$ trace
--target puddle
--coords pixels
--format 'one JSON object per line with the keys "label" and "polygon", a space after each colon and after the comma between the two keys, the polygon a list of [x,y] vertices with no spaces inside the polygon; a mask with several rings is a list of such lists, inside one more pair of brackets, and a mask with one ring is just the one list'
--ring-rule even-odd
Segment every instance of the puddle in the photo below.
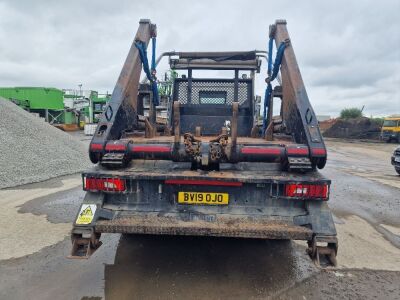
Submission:
{"label": "puddle", "polygon": [[[369,171],[363,172],[353,170],[343,169],[343,171],[349,174],[365,178],[386,185],[400,189],[400,181],[397,175],[388,174],[377,173],[377,171],[375,175],[373,171]],[[393,168],[393,173],[395,172]]]}
{"label": "puddle", "polygon": [[397,227],[389,225],[383,224],[378,225],[382,227],[385,229],[395,235],[400,236],[400,227]]}
{"label": "puddle", "polygon": [[288,241],[272,241],[198,237],[136,236],[122,235],[113,265],[105,265],[105,299],[244,299],[264,297],[293,285],[298,281],[316,272],[315,268],[304,254],[304,260],[295,251],[295,245]]}
{"label": "puddle", "polygon": [[0,254],[0,260],[21,257],[38,251],[43,248],[54,244],[64,239],[69,233],[71,229],[71,223],[65,223],[53,224],[48,221],[45,215],[35,215],[31,213],[18,213],[18,208],[28,201],[49,195],[57,192],[74,188],[81,184],[81,178],[70,178],[61,181],[62,185],[52,188],[14,189],[0,190],[0,204],[2,208],[0,211],[0,239],[1,243]]}

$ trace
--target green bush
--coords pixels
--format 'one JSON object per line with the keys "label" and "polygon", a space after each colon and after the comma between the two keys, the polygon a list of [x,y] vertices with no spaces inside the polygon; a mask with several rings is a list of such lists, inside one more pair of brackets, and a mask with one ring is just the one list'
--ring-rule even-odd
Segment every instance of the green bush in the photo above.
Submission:
{"label": "green bush", "polygon": [[345,119],[358,118],[363,116],[362,111],[361,109],[357,108],[345,108],[347,109],[343,109],[340,113],[340,118]]}
{"label": "green bush", "polygon": [[371,116],[370,120],[374,123],[381,127],[382,127],[384,120],[384,118],[375,117],[375,118]]}

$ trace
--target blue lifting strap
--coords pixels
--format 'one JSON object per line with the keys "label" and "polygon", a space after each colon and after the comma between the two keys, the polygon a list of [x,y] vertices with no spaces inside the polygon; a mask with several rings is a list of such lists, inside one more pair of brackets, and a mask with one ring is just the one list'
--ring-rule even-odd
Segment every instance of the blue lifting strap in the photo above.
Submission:
{"label": "blue lifting strap", "polygon": [[275,79],[278,74],[279,70],[282,60],[285,48],[286,48],[286,43],[282,42],[278,48],[275,60],[272,67],[272,55],[273,41],[273,37],[270,37],[268,47],[269,50],[268,55],[268,71],[267,69],[268,74],[267,83],[268,81],[267,87],[265,92],[264,103],[263,119],[262,136],[264,136],[267,128],[267,109],[270,105],[271,98],[272,94],[272,87],[271,82]]}
{"label": "blue lifting strap", "polygon": [[140,41],[136,41],[135,44],[136,48],[138,49],[140,58],[142,63],[143,69],[146,75],[147,79],[151,82],[151,86],[153,94],[153,104],[156,106],[160,105],[159,104],[159,97],[157,83],[155,76],[155,49],[156,45],[155,41],[155,37],[153,37],[152,40],[152,69],[150,73],[150,71],[147,54],[146,44],[144,42]]}
{"label": "blue lifting strap", "polygon": [[152,37],[152,58],[151,71],[154,72],[156,71],[156,60],[155,55],[156,57],[156,37]]}
{"label": "blue lifting strap", "polygon": [[267,73],[269,77],[271,75],[272,67],[272,60],[273,44],[273,40],[275,40],[271,37],[270,37],[268,45],[268,71]]}

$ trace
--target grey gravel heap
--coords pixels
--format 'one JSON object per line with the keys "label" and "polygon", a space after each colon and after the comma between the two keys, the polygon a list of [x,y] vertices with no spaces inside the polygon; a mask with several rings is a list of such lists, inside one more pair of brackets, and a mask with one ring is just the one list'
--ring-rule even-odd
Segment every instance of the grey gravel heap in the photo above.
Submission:
{"label": "grey gravel heap", "polygon": [[83,170],[91,166],[88,156],[88,151],[87,146],[80,141],[66,133],[52,126],[40,119],[25,111],[10,101],[0,98],[0,188],[10,187],[44,180],[63,175],[72,174]]}

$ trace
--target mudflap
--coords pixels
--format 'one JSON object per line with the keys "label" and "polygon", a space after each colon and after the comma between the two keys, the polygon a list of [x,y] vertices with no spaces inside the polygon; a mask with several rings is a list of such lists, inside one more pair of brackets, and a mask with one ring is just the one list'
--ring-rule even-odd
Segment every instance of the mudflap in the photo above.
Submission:
{"label": "mudflap", "polygon": [[330,267],[337,267],[337,262],[336,258],[338,249],[338,242],[336,237],[328,236],[318,236],[314,235],[312,240],[308,241],[308,247],[307,251],[310,257],[316,266],[323,268]]}

